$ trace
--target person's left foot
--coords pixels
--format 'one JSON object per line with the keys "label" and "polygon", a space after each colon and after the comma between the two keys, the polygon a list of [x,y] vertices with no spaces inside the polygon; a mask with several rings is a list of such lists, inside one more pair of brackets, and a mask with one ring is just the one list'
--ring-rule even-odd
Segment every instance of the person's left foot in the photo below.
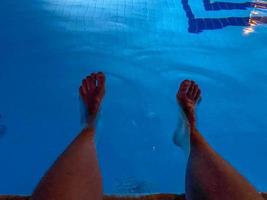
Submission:
{"label": "person's left foot", "polygon": [[97,72],[99,73],[93,73],[89,76],[88,76],[82,81],[82,85],[80,87],[80,94],[84,102],[88,112],[90,120],[95,119],[99,110],[101,103],[105,93],[105,75],[101,72]]}
{"label": "person's left foot", "polygon": [[196,124],[195,115],[195,108],[200,98],[201,91],[200,90],[197,84],[193,81],[188,80],[184,80],[181,84],[176,96],[177,101],[181,107],[185,116],[185,121],[179,122],[176,129],[174,133],[173,140],[176,145],[180,146],[185,149],[188,154],[188,149],[190,148],[189,139],[190,131],[195,129],[195,122]]}
{"label": "person's left foot", "polygon": [[201,92],[201,91],[198,85],[193,81],[188,80],[184,80],[181,84],[176,96],[176,98],[178,102],[183,110],[185,114],[189,124],[191,128],[195,128],[195,108],[200,98]]}

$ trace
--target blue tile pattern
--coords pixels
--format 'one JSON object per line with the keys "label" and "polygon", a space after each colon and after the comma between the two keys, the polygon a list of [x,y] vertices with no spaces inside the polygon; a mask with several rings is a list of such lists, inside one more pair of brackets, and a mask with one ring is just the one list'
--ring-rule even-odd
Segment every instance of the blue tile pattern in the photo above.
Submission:
{"label": "blue tile pattern", "polygon": [[[203,31],[204,30],[208,30],[221,29],[227,26],[250,26],[249,22],[250,20],[254,20],[255,22],[263,24],[267,24],[267,17],[264,16],[260,17],[239,17],[217,18],[196,18],[192,11],[192,10],[188,2],[188,0],[182,0],[182,5],[188,19],[188,32],[193,33],[199,33]],[[211,4],[209,0],[204,0],[204,4],[206,9],[209,10],[218,10],[225,9],[223,10],[238,9],[245,9],[249,7],[252,7],[254,3],[247,3],[249,2],[237,4],[239,3],[234,3],[218,2],[212,3]],[[265,7],[260,7],[264,9]],[[266,6],[266,4],[262,4],[264,5]],[[206,8],[209,7],[209,9]]]}
{"label": "blue tile pattern", "polygon": [[223,2],[215,2],[211,3],[210,0],[203,0],[205,10],[209,11],[224,10],[231,10],[235,9],[242,10],[246,10],[248,8],[255,7],[259,7],[263,9],[267,9],[267,4],[255,2],[247,2],[241,3]]}

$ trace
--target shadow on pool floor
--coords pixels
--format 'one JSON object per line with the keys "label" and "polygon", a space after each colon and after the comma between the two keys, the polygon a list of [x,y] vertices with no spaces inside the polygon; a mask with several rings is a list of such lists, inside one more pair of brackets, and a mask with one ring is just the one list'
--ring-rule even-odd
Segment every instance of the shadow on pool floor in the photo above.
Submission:
{"label": "shadow on pool floor", "polygon": [[[113,196],[104,196],[104,200],[185,200],[185,196],[184,195],[168,194],[151,194],[153,195],[148,195],[136,197],[127,197],[119,196],[121,197]],[[7,196],[8,195],[4,196],[0,196],[0,200],[30,200],[30,196],[9,196],[11,195]],[[267,193],[261,193],[263,197],[267,200]]]}

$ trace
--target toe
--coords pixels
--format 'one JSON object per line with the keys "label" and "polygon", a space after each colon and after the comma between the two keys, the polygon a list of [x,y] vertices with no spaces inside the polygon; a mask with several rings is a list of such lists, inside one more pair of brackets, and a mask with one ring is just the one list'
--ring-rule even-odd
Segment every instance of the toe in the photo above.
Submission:
{"label": "toe", "polygon": [[81,96],[85,96],[87,92],[85,86],[84,88],[84,84],[82,84],[79,89],[80,93]]}
{"label": "toe", "polygon": [[104,73],[100,72],[98,73],[97,74],[97,79],[99,86],[104,86],[105,81],[105,77]]}
{"label": "toe", "polygon": [[184,80],[181,84],[180,87],[180,91],[182,91],[187,90],[191,83],[192,82],[188,80]]}
{"label": "toe", "polygon": [[91,76],[87,76],[85,79],[85,81],[87,86],[87,90],[90,91],[90,84]]}
{"label": "toe", "polygon": [[87,81],[90,93],[91,94],[95,91],[96,85],[96,75],[97,74],[93,73],[91,75],[87,77]]}
{"label": "toe", "polygon": [[96,90],[98,95],[100,95],[100,99],[104,94],[105,88],[105,76],[102,72],[98,72],[96,76],[97,86]]}
{"label": "toe", "polygon": [[87,79],[83,79],[82,84],[83,93],[86,94],[87,94],[89,90],[88,86]]}
{"label": "toe", "polygon": [[199,88],[195,96],[194,101],[197,102],[200,100],[201,96],[201,90]]}
{"label": "toe", "polygon": [[195,88],[195,83],[196,82],[192,81],[191,80],[189,88],[187,92],[188,97],[192,99],[193,97],[193,92]]}
{"label": "toe", "polygon": [[81,85],[79,89],[80,95],[85,103],[86,102],[88,101],[87,93],[87,90],[84,86],[83,84],[82,87]]}
{"label": "toe", "polygon": [[199,90],[199,88],[197,84],[195,84],[193,88],[192,94],[192,98],[195,99]]}
{"label": "toe", "polygon": [[190,85],[190,81],[188,80],[184,80],[180,85],[180,86],[179,90],[177,94],[178,96],[185,95],[186,95],[187,92]]}

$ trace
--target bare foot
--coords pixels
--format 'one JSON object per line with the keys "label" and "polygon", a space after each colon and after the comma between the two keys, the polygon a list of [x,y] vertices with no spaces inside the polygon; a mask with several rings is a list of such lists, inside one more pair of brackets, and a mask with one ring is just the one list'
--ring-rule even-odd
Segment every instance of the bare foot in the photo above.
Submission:
{"label": "bare foot", "polygon": [[99,73],[93,73],[89,76],[88,76],[82,81],[82,85],[80,87],[80,94],[83,100],[87,110],[88,116],[88,124],[93,123],[95,120],[97,115],[103,98],[105,93],[105,75],[101,72],[97,72]]}
{"label": "bare foot", "polygon": [[195,128],[195,107],[200,97],[201,92],[197,84],[193,81],[188,80],[184,80],[181,84],[178,92],[176,96],[177,100],[177,101],[181,106],[185,114],[189,124],[190,128]]}

